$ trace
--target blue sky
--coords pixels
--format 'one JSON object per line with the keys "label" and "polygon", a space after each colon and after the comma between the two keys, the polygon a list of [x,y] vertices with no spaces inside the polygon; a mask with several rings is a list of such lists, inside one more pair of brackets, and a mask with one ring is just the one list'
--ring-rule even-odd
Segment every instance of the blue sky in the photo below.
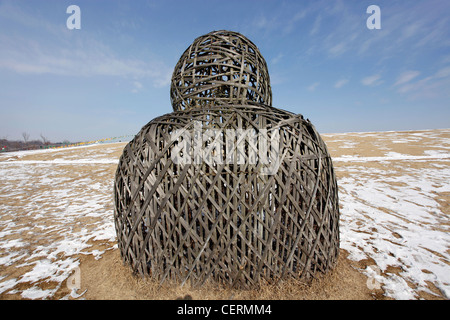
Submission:
{"label": "blue sky", "polygon": [[[320,133],[450,128],[450,0],[365,1],[297,1],[241,0],[237,1],[195,0],[186,1],[48,0],[37,1],[19,0],[0,2],[0,138],[21,139],[22,132],[28,132],[32,139],[38,139],[41,133],[53,142],[64,140],[80,141],[135,134],[148,122],[158,116],[170,112],[169,83],[174,66],[183,52],[195,38],[214,30],[226,29],[242,33],[256,44],[267,61],[272,84],[273,106],[301,114],[310,119]],[[66,27],[67,7],[73,4],[81,8],[81,30],[70,30]],[[381,30],[369,30],[365,23],[370,16],[365,9],[373,3],[381,8]]]}

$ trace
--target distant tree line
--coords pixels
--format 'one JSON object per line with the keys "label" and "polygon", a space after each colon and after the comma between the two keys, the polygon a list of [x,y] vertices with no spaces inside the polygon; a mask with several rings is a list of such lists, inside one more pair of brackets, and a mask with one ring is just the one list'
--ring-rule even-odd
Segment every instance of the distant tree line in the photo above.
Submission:
{"label": "distant tree line", "polygon": [[29,150],[44,149],[54,147],[62,146],[72,144],[67,139],[61,142],[53,143],[42,134],[40,134],[40,139],[30,140],[30,134],[26,132],[22,132],[22,140],[9,140],[5,137],[0,138],[0,152],[12,151]]}

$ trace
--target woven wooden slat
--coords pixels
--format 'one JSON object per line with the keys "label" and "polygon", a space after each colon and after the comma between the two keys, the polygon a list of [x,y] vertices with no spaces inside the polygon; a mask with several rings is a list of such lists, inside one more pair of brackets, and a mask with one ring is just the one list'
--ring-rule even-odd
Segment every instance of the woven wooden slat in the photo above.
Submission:
{"label": "woven wooden slat", "polygon": [[118,165],[114,188],[115,214],[114,218],[120,252],[123,259],[136,273],[158,279],[161,283],[168,280],[201,285],[210,279],[237,288],[249,288],[257,286],[262,278],[272,282],[288,277],[311,279],[319,272],[326,272],[335,265],[339,251],[339,210],[337,184],[331,159],[325,144],[311,123],[302,116],[271,107],[271,90],[267,66],[257,47],[245,37],[235,32],[217,31],[198,38],[183,54],[174,71],[171,86],[171,99],[174,112],[149,121],[125,148]]}

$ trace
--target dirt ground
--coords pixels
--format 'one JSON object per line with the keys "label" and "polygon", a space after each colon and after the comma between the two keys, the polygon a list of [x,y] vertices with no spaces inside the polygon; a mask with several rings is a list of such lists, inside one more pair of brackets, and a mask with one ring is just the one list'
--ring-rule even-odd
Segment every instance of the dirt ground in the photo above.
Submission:
{"label": "dirt ground", "polygon": [[[104,253],[98,261],[91,256],[81,257],[80,270],[81,279],[78,294],[84,293],[80,298],[84,299],[107,300],[137,300],[141,299],[154,300],[173,300],[187,297],[197,300],[292,300],[362,300],[385,299],[382,290],[369,290],[367,284],[368,278],[354,268],[350,260],[346,259],[347,252],[342,250],[336,267],[332,272],[315,280],[309,285],[291,279],[275,284],[262,283],[259,289],[245,290],[240,290],[221,287],[213,284],[208,284],[200,288],[192,288],[187,285],[183,287],[173,283],[166,283],[161,286],[154,280],[146,279],[133,275],[130,268],[122,263],[118,249],[114,249]],[[64,285],[56,296],[65,296],[71,291]]]}

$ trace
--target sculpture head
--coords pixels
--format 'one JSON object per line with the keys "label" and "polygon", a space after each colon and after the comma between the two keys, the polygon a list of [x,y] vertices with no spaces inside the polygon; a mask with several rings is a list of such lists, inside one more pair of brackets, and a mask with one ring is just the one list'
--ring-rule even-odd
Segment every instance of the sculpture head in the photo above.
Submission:
{"label": "sculpture head", "polygon": [[184,52],[176,65],[172,76],[170,93],[171,101],[174,111],[186,110],[208,106],[227,104],[247,104],[252,102],[272,106],[272,96],[270,84],[270,79],[266,62],[254,43],[242,35],[236,32],[222,30],[212,32],[197,38]]}

